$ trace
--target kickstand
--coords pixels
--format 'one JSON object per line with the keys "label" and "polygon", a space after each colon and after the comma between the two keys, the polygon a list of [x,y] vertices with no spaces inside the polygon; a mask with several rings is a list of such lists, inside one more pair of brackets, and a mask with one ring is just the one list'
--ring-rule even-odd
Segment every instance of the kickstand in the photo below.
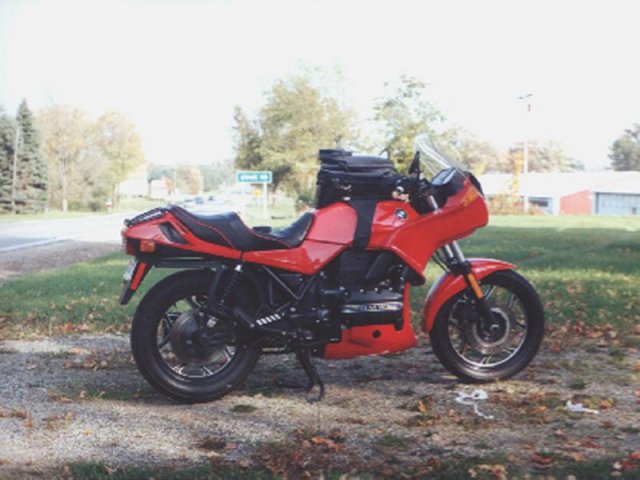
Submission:
{"label": "kickstand", "polygon": [[[307,402],[312,403],[317,402],[323,399],[325,392],[324,384],[318,373],[315,365],[312,360],[309,348],[303,348],[298,351],[296,355],[302,366],[309,380],[306,388],[307,392]],[[318,393],[314,396],[312,393],[317,385],[318,389]]]}
{"label": "kickstand", "polygon": [[[308,379],[307,385],[291,384],[286,382],[278,381],[276,383],[278,387],[285,388],[299,388],[307,390],[307,401],[310,403],[314,403],[322,400],[325,394],[324,384],[318,373],[314,363],[313,363],[309,348],[302,348],[296,352],[296,357],[300,363]],[[316,387],[318,387],[318,393],[314,396],[312,396],[312,392]]]}

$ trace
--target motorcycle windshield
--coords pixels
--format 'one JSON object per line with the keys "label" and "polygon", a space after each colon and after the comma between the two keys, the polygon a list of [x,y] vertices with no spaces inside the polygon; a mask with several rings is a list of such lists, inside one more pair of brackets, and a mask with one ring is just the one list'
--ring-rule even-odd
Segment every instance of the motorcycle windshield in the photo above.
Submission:
{"label": "motorcycle windshield", "polygon": [[441,171],[452,167],[460,170],[464,170],[458,162],[441,152],[436,146],[428,134],[421,134],[415,138],[414,143],[416,152],[418,152],[422,170],[424,177],[430,180],[434,177]]}

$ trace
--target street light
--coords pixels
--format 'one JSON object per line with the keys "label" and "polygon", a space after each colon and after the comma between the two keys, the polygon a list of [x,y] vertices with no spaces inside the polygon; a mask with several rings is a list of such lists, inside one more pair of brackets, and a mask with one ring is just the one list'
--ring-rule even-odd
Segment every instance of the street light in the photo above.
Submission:
{"label": "street light", "polygon": [[[524,163],[523,168],[523,180],[527,176],[528,172],[528,131],[528,126],[526,121],[525,134],[523,150]],[[528,94],[518,97],[518,100],[522,101],[526,101],[527,105],[527,114],[531,114],[531,98],[535,94],[529,93]],[[526,192],[523,192],[523,204],[524,212],[528,213],[529,202]],[[522,189],[522,181],[521,183],[521,191]]]}

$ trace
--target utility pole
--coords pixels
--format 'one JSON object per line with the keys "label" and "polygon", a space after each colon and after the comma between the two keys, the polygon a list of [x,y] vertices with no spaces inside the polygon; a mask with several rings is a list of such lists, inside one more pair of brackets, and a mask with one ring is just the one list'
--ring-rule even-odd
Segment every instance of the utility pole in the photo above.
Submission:
{"label": "utility pole", "polygon": [[16,194],[17,174],[18,152],[20,136],[21,132],[19,122],[16,127],[16,130],[14,146],[13,164],[12,181],[12,190],[11,205],[12,213],[15,214],[16,212]]}
{"label": "utility pole", "polygon": [[[531,102],[530,98],[534,95],[530,93],[525,95],[518,97],[518,100],[525,101],[527,102],[527,117],[525,123],[525,133],[523,149],[523,181],[519,184],[522,192],[522,184],[527,176],[528,172],[528,162],[529,150],[528,146],[529,126],[529,115],[531,112]],[[525,190],[523,193],[523,203],[524,213],[528,213],[529,207],[529,202],[528,197]]]}

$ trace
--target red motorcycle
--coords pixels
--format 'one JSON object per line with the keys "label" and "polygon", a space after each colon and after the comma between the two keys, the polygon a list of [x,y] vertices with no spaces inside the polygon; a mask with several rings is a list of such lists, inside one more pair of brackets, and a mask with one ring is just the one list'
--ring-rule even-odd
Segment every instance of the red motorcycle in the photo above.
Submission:
{"label": "red motorcycle", "polygon": [[127,304],[152,267],[182,269],[154,285],[140,302],[132,322],[131,345],[137,367],[150,384],[163,393],[180,401],[207,401],[226,395],[248,376],[261,354],[295,353],[308,377],[307,390],[319,399],[325,390],[312,358],[340,359],[402,351],[417,345],[410,317],[409,287],[425,283],[424,270],[430,257],[445,271],[427,295],[421,321],[422,331],[429,333],[433,351],[444,367],[464,381],[487,381],[509,378],[526,367],[536,354],[544,334],[544,310],[535,289],[506,261],[465,257],[456,242],[488,223],[488,213],[479,182],[436,149],[427,136],[416,140],[416,155],[407,176],[398,175],[387,158],[353,155],[345,150],[321,150],[317,187],[317,209],[304,214],[288,227],[272,231],[269,227],[247,227],[236,213],[196,214],[177,206],[153,209],[125,222],[123,241],[126,252],[134,256],[124,277],[125,283],[119,303]]}

